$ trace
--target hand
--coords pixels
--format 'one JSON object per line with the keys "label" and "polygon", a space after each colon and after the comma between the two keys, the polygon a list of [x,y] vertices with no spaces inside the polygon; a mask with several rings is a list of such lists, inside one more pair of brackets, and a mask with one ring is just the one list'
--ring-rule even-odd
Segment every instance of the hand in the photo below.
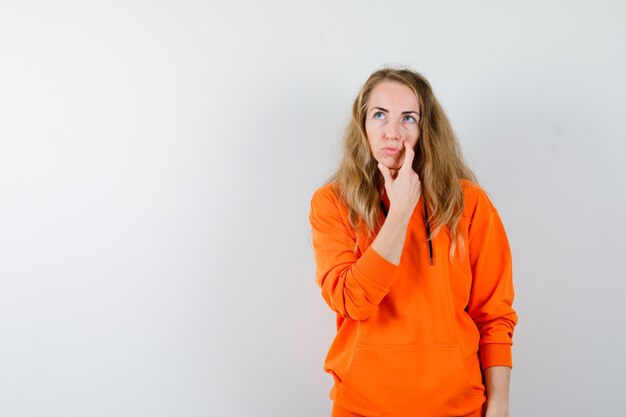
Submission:
{"label": "hand", "polygon": [[390,215],[393,213],[404,218],[410,218],[421,195],[421,183],[418,175],[412,168],[412,164],[415,153],[408,141],[404,141],[405,154],[403,164],[399,170],[395,179],[392,176],[389,168],[379,162],[378,167],[384,178],[385,187],[390,203]]}

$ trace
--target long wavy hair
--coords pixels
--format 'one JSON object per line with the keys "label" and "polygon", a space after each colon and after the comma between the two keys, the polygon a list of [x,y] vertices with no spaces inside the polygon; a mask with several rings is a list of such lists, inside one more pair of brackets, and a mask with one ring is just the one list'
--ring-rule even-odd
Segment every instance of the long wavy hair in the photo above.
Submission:
{"label": "long wavy hair", "polygon": [[443,227],[447,228],[451,236],[452,243],[450,253],[451,258],[458,244],[460,253],[464,253],[464,241],[456,229],[464,208],[464,198],[459,179],[467,179],[477,183],[476,177],[463,159],[459,143],[447,117],[433,93],[430,83],[419,73],[406,69],[384,68],[373,73],[364,84],[354,102],[351,119],[346,129],[343,142],[343,157],[337,170],[325,183],[335,183],[335,192],[349,209],[349,220],[353,231],[364,226],[372,239],[382,225],[380,201],[384,186],[384,179],[370,148],[365,129],[366,114],[371,93],[378,84],[384,81],[393,81],[407,86],[412,89],[418,99],[420,112],[419,125],[419,135],[415,150],[413,169],[419,176],[422,188],[422,196],[429,210],[429,222],[433,227],[431,239],[435,237]]}

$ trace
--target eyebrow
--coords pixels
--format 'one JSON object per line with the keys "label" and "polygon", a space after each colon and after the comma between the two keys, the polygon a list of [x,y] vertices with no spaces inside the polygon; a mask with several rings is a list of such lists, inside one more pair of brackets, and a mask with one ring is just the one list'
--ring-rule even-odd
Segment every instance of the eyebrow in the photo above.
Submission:
{"label": "eyebrow", "polygon": [[[386,109],[381,107],[375,106],[377,107],[374,107],[370,110],[374,110],[376,109],[384,112],[389,113],[389,110]],[[414,113],[419,116],[420,116],[420,113],[416,111],[404,111],[400,114],[404,115],[407,114]]]}

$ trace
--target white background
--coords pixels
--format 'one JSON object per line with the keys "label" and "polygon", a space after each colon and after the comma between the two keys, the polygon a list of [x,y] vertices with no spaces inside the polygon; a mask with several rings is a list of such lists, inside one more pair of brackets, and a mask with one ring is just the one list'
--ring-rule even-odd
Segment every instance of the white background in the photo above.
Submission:
{"label": "white background", "polygon": [[315,285],[308,213],[311,194],[337,166],[341,135],[356,93],[370,73],[384,65],[406,65],[428,77],[461,139],[464,154],[501,214],[512,245],[519,324],[516,329],[511,394],[511,416],[624,416],[626,277],[624,250],[626,198],[626,82],[626,8],[621,1],[336,1],[196,2],[190,1],[0,2],[0,416],[220,416],[329,417],[331,378],[321,367],[334,333],[334,317]]}

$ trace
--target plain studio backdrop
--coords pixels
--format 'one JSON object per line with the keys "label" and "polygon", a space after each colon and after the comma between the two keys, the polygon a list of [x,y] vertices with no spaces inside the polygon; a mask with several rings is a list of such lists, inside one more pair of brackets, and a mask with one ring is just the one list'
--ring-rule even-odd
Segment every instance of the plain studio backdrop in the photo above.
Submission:
{"label": "plain studio backdrop", "polygon": [[1,2],[0,15],[0,415],[8,417],[129,416],[329,417],[331,377],[322,371],[323,360],[334,335],[334,317],[316,287],[308,217],[311,195],[333,171],[340,158],[340,141],[356,93],[371,72],[385,65],[407,66],[423,73],[431,82],[460,139],[464,154],[498,209],[506,227],[513,252],[517,313],[511,392],[511,416],[626,416],[624,399],[626,291],[624,248],[626,200],[626,82],[626,9],[622,2],[584,1],[413,1],[203,2],[199,1]]}

